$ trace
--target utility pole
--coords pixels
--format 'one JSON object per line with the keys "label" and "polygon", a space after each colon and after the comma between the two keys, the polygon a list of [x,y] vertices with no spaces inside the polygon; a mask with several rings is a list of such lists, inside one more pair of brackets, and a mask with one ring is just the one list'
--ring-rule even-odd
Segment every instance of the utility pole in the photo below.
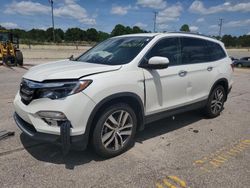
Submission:
{"label": "utility pole", "polygon": [[54,19],[53,6],[53,0],[49,0],[49,1],[51,5],[52,19],[52,28],[53,38],[53,42],[55,42],[55,37],[54,24]]}
{"label": "utility pole", "polygon": [[219,27],[219,36],[221,39],[221,33],[222,29],[223,19],[221,17],[219,20],[219,25],[218,23]]}
{"label": "utility pole", "polygon": [[156,20],[158,12],[156,11],[154,11],[154,32],[156,32]]}

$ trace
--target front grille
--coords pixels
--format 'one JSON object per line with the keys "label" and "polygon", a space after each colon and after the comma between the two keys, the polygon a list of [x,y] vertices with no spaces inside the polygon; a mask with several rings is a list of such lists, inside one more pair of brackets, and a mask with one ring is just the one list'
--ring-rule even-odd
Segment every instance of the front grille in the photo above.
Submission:
{"label": "front grille", "polygon": [[29,83],[30,81],[23,79],[20,85],[20,92],[21,100],[24,104],[28,105],[33,99],[34,97],[35,89],[34,89],[30,87],[29,88]]}

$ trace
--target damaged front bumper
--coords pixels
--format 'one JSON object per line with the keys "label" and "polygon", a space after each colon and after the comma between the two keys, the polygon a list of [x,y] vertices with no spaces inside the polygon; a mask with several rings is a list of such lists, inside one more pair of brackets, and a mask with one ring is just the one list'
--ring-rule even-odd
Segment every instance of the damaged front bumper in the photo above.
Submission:
{"label": "damaged front bumper", "polygon": [[37,132],[37,131],[34,126],[30,124],[24,120],[15,112],[13,116],[16,123],[18,127],[22,130],[24,134],[35,140],[36,140],[53,143],[58,144],[62,146],[63,152],[65,155],[69,150],[70,148],[80,150],[84,150],[87,146],[88,142],[88,138],[89,137],[84,134],[75,136],[70,136],[70,126],[71,128],[70,122],[66,122],[61,124],[60,129],[60,135],[49,134],[45,133]]}

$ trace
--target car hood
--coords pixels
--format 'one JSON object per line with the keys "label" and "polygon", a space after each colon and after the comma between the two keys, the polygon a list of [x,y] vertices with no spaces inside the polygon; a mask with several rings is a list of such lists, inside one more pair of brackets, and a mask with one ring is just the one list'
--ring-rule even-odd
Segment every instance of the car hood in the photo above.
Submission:
{"label": "car hood", "polygon": [[117,70],[121,68],[121,65],[115,65],[113,66],[109,65],[95,64],[91,63],[81,62],[66,60],[60,60],[62,61],[58,61],[44,64],[33,67],[26,73],[23,77],[27,79],[41,82],[42,81],[46,80],[65,79],[78,79],[85,76],[106,72],[113,71]]}

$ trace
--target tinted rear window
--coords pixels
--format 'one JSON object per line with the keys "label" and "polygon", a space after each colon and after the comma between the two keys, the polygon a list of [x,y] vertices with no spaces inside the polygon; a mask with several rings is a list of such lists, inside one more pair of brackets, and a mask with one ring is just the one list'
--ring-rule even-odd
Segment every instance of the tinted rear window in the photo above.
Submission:
{"label": "tinted rear window", "polygon": [[207,52],[207,45],[205,40],[194,38],[185,37],[181,38],[181,44],[182,60],[182,64],[191,64],[196,63],[209,62],[210,60],[209,54]]}
{"label": "tinted rear window", "polygon": [[220,45],[216,43],[209,41],[207,41],[208,50],[210,55],[210,61],[214,61],[222,59],[226,57],[226,55],[224,51]]}

